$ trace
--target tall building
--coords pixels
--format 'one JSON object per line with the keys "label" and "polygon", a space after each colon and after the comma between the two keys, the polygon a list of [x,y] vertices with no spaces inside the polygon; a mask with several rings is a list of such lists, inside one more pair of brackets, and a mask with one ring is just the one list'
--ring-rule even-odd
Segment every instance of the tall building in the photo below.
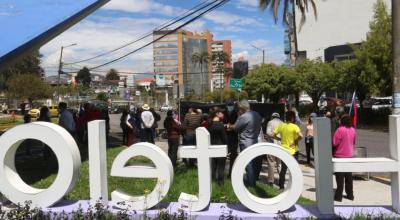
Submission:
{"label": "tall building", "polygon": [[233,63],[233,78],[237,79],[241,79],[242,78],[248,74],[249,68],[248,61],[243,58],[244,57],[239,57],[238,61]]}
{"label": "tall building", "polygon": [[[218,41],[213,41],[212,46],[212,54],[217,58],[213,60],[212,61],[212,71],[213,77],[212,75],[213,88],[216,89],[228,88],[228,84],[230,79],[224,76],[224,69],[229,68],[231,68],[232,59],[232,55],[231,40],[216,40]],[[224,53],[228,56],[228,61],[220,60],[218,58],[218,54],[221,54]]]}
{"label": "tall building", "polygon": [[[200,54],[206,52],[211,55],[211,44],[213,40],[213,36],[210,32],[206,30],[198,32],[191,32],[183,30],[179,30],[174,33],[167,35],[153,44],[153,55],[154,71],[156,75],[156,84],[159,89],[163,89],[169,93],[170,97],[178,97],[177,92],[172,88],[176,82],[179,86],[179,97],[183,97],[191,95],[200,95],[209,89],[210,80],[212,76],[211,71],[211,62],[195,63],[192,58],[194,54]],[[163,31],[153,31],[153,38],[156,39],[168,33],[168,29]]]}
{"label": "tall building", "polygon": [[[305,59],[315,59],[320,58],[324,61],[347,59],[352,58],[353,52],[349,44],[358,44],[365,40],[369,29],[369,23],[372,21],[374,13],[374,5],[377,0],[336,0],[334,1],[315,1],[316,7],[318,14],[318,19],[314,18],[313,10],[306,11],[307,20],[300,29],[301,13],[297,8],[295,15],[295,31],[292,33],[297,33],[297,48],[291,48],[291,50],[297,50],[296,65]],[[388,11],[391,11],[391,0],[384,0],[387,6]]]}

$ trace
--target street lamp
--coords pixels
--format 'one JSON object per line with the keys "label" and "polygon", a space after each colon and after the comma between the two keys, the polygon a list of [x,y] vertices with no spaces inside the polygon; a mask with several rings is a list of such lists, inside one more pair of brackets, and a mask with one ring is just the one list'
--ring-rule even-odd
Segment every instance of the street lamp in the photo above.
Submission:
{"label": "street lamp", "polygon": [[265,64],[265,49],[262,49],[255,46],[251,44],[250,44],[252,47],[260,51],[262,51],[263,57],[262,65],[263,64]]}
{"label": "street lamp", "polygon": [[74,43],[66,46],[61,46],[61,49],[59,63],[58,74],[57,91],[57,100],[60,101],[60,76],[62,73],[62,65],[63,65],[62,61],[63,49],[69,47],[77,45],[78,44]]}

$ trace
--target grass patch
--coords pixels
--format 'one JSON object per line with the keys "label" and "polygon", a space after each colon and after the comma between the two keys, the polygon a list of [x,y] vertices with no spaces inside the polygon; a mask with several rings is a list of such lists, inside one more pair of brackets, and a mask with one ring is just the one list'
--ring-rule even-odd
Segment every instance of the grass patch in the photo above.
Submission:
{"label": "grass patch", "polygon": [[[109,176],[112,163],[114,159],[125,147],[107,148],[108,185],[109,194],[114,190],[119,189],[133,195],[143,195],[145,190],[152,190],[156,183],[156,179],[123,178]],[[175,169],[175,173],[173,183],[163,201],[177,201],[181,192],[196,194],[198,193],[198,184],[197,169],[190,169],[181,164]],[[66,197],[73,200],[84,199],[89,199],[89,186],[88,161],[84,161],[81,165],[80,176],[74,188]],[[212,184],[212,196],[211,201],[214,202],[238,203],[239,201],[233,191],[230,179],[225,179],[224,185],[220,186],[214,182]],[[279,190],[262,183],[258,182],[256,186],[249,189],[253,194],[261,197],[268,198],[273,197],[279,194]],[[53,173],[49,176],[33,183],[33,186],[40,188],[47,188],[56,179],[56,174]],[[145,163],[149,163],[149,159],[142,157],[137,157],[127,162],[130,164]],[[301,204],[314,204],[314,201],[301,197],[297,202]],[[28,172],[25,174],[36,175],[35,172]]]}

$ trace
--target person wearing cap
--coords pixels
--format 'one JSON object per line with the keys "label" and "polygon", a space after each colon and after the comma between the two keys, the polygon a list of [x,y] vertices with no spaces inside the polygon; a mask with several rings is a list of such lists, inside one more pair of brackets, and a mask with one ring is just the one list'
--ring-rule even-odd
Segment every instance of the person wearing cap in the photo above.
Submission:
{"label": "person wearing cap", "polygon": [[152,129],[155,119],[152,112],[150,111],[150,107],[148,104],[144,104],[142,107],[143,111],[141,114],[141,127],[143,132],[142,135],[142,141],[144,142],[155,143]]}
{"label": "person wearing cap", "polygon": [[313,119],[317,117],[317,114],[313,112],[314,113],[311,113],[306,127],[305,140],[306,152],[307,160],[307,164],[310,165],[311,165],[311,152],[314,156],[314,150],[313,132]]}
{"label": "person wearing cap", "polygon": [[[280,119],[280,114],[276,112],[275,112],[271,114],[271,119],[267,124],[266,133],[265,137],[266,141],[272,143],[280,145],[280,141],[273,139],[273,131],[282,123],[283,123]],[[278,158],[271,155],[267,155],[268,176],[268,183],[271,187],[273,184],[275,179],[274,176],[274,165],[275,165],[279,173],[279,167],[280,161]]]}

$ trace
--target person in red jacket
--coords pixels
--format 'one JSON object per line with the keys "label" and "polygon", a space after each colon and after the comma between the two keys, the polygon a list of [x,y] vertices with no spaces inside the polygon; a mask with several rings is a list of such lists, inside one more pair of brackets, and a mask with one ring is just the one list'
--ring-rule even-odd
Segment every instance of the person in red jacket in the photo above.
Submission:
{"label": "person in red jacket", "polygon": [[164,121],[164,127],[167,131],[168,137],[168,155],[174,167],[176,167],[177,156],[178,146],[179,146],[180,128],[179,124],[176,121],[173,116],[173,111],[169,110],[167,113],[167,117]]}

